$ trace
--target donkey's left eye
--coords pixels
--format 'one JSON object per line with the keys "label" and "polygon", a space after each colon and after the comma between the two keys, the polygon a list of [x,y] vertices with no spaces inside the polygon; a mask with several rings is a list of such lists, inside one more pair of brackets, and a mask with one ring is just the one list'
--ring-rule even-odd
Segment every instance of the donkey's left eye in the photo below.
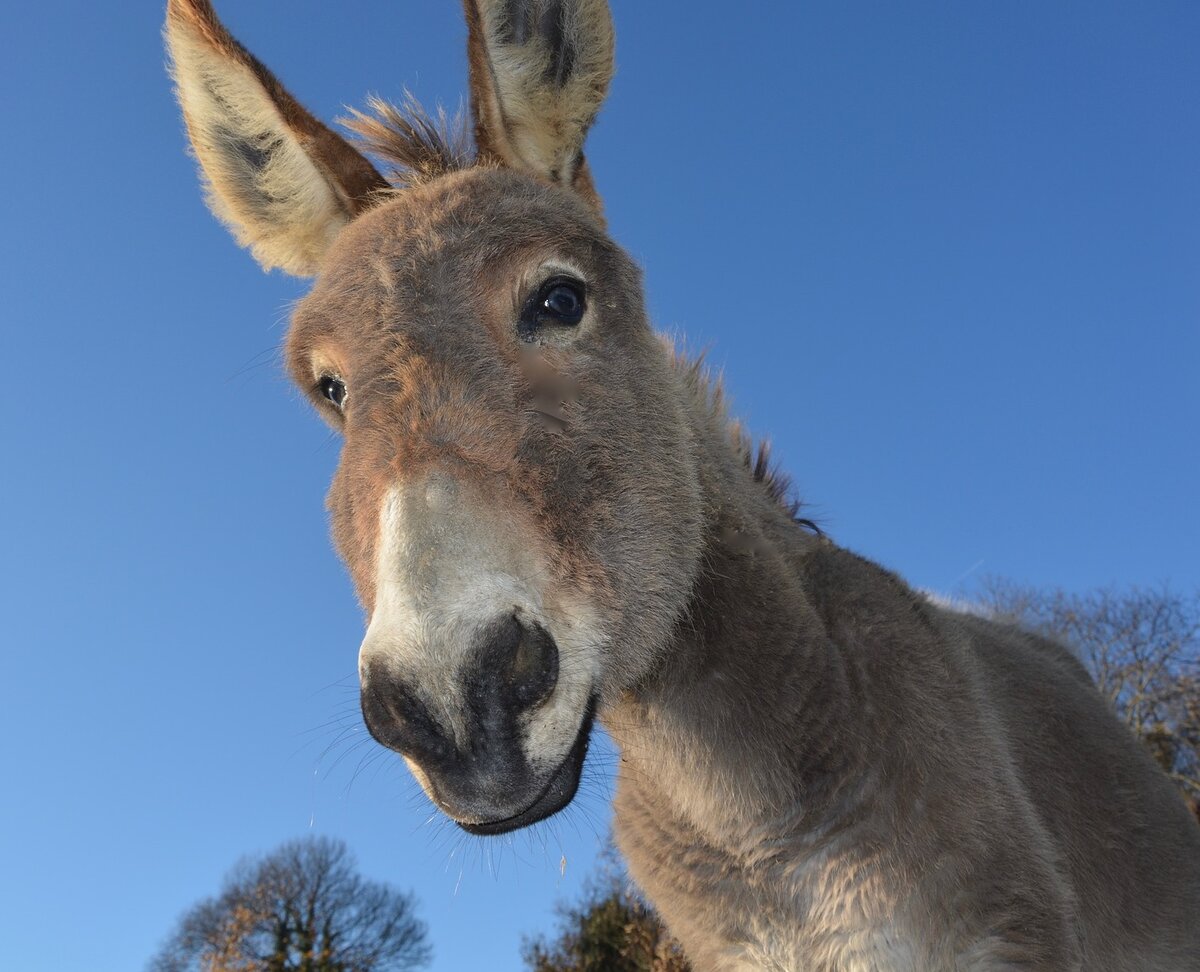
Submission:
{"label": "donkey's left eye", "polygon": [[563,326],[572,327],[580,323],[586,309],[584,284],[570,277],[556,276],[543,283],[528,299],[521,315],[519,330],[524,340],[534,340],[539,330],[545,327]]}
{"label": "donkey's left eye", "polygon": [[552,282],[548,289],[544,287],[541,294],[541,314],[556,323],[568,325],[577,325],[582,318],[585,308],[584,296],[580,287],[570,282]]}

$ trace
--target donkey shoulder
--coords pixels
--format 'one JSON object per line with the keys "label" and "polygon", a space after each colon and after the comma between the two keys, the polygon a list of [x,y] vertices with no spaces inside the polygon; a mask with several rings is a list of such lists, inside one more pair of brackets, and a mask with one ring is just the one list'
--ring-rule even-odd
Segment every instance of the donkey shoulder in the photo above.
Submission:
{"label": "donkey shoulder", "polygon": [[1006,833],[1001,850],[1021,858],[1034,885],[1044,885],[1066,910],[1086,968],[1200,969],[1200,928],[1185,916],[1200,914],[1200,831],[1175,789],[1127,727],[1120,723],[1079,659],[1064,645],[1003,621],[940,606],[880,566],[828,543],[812,549],[798,563],[805,591],[836,648],[862,672],[866,707],[890,715],[892,731],[916,757],[909,766],[965,780],[968,767],[991,764],[972,786],[973,798],[949,801],[956,814],[937,817],[937,831],[925,835],[932,843],[968,836],[986,846],[999,814],[1024,830],[1027,840],[1016,842]]}

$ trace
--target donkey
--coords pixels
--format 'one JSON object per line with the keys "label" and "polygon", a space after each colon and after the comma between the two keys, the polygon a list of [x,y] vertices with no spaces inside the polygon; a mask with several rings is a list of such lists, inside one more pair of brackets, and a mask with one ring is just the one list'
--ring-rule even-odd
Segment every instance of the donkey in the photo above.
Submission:
{"label": "donkey", "polygon": [[[939,608],[888,571],[840,548],[796,515],[783,479],[727,414],[715,384],[650,330],[637,266],[610,238],[582,145],[613,75],[613,32],[606,0],[466,0],[473,147],[415,107],[377,103],[348,121],[363,150],[314,118],[220,23],[208,0],[169,0],[166,30],[179,100],[213,211],[263,265],[316,280],[296,309],[285,344],[290,375],[345,441],[328,500],[334,537],[369,619],[359,656],[362,714],[373,737],[401,755],[434,804],[471,834],[499,834],[543,820],[573,800],[596,717],[622,750],[615,809],[616,838],[632,873],[699,970],[1174,972],[1200,969],[1200,832],[1167,779],[1110,712],[1068,651],[1015,628]],[[384,179],[368,155],[396,169]]]}

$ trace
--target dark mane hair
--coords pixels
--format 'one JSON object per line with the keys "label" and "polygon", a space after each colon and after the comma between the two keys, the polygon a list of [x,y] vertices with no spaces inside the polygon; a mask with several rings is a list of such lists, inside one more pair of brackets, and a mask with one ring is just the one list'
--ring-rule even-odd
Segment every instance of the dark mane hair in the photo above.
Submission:
{"label": "dark mane hair", "polygon": [[755,438],[740,421],[729,416],[726,394],[720,377],[708,368],[704,353],[692,356],[668,338],[668,343],[676,366],[681,372],[692,393],[726,429],[731,445],[755,483],[760,484],[770,498],[784,509],[797,524],[820,536],[824,536],[824,532],[814,520],[798,515],[805,504],[797,497],[791,478],[772,460],[770,441]]}

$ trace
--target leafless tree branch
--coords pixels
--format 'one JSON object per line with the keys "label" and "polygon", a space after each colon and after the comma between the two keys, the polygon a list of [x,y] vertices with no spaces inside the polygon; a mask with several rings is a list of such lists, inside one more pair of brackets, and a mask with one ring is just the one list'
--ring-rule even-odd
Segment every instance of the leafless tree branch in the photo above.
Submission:
{"label": "leafless tree branch", "polygon": [[231,872],[220,895],[199,902],[183,915],[175,931],[149,965],[149,972],[405,972],[429,964],[431,952],[424,924],[416,918],[413,898],[381,883],[367,880],[357,873],[354,860],[344,843],[323,837],[291,841],[265,857],[241,861]]}

